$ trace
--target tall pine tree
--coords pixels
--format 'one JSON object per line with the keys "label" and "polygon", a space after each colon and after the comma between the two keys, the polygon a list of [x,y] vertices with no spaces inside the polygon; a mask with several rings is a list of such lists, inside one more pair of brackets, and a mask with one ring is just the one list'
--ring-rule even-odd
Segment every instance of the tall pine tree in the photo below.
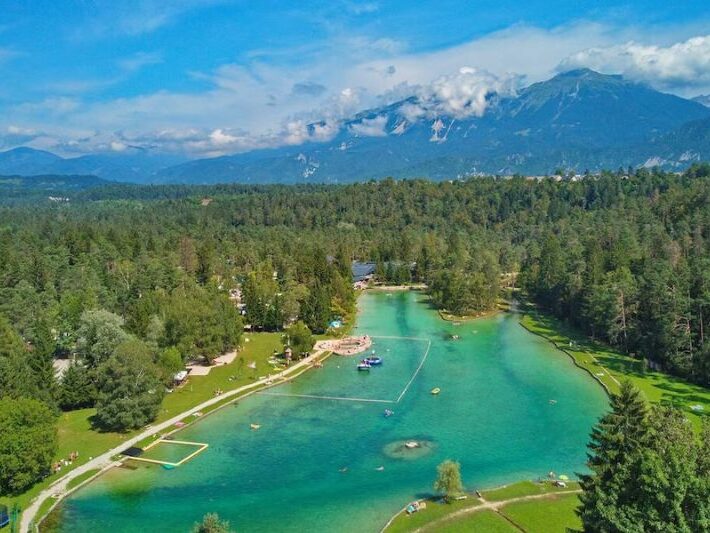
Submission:
{"label": "tall pine tree", "polygon": [[637,452],[647,444],[648,430],[647,419],[647,406],[639,391],[630,382],[624,381],[621,387],[620,393],[611,397],[612,411],[601,418],[592,431],[587,464],[592,473],[580,476],[583,493],[579,496],[582,504],[578,511],[586,532],[639,531],[634,524],[639,522],[640,517],[635,515],[626,504],[633,500],[636,495],[629,493],[629,488],[634,486],[634,462],[637,458]]}

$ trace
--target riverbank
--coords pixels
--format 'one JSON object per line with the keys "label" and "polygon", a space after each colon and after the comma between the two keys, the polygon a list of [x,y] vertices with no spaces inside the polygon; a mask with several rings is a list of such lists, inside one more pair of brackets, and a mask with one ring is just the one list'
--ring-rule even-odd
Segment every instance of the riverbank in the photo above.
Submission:
{"label": "riverbank", "polygon": [[544,338],[570,357],[576,365],[588,372],[595,379],[610,393],[618,392],[620,383],[627,378],[641,391],[649,402],[654,403],[671,404],[681,409],[698,431],[701,426],[701,419],[710,417],[710,390],[665,373],[645,369],[642,361],[620,353],[610,347],[588,339],[584,334],[553,317],[534,310],[526,310],[520,320],[521,325],[529,331]]}
{"label": "riverbank", "polygon": [[[114,463],[115,455],[128,447],[150,441],[155,434],[166,431],[178,421],[188,425],[200,418],[191,416],[195,412],[206,414],[256,391],[294,378],[310,368],[311,363],[324,358],[325,352],[316,352],[310,357],[279,373],[275,372],[268,360],[276,349],[281,349],[281,335],[277,333],[258,333],[247,336],[239,358],[231,363],[214,368],[210,375],[193,377],[186,385],[167,395],[156,422],[142,429],[123,434],[97,432],[91,429],[90,418],[94,411],[90,409],[62,414],[64,425],[60,420],[60,455],[65,447],[80,450],[80,460],[71,465],[71,471],[66,470],[49,477],[26,493],[9,501],[10,505],[16,503],[24,509],[21,519],[21,531],[28,531],[32,521],[37,522],[43,517],[36,515],[41,508],[43,516],[60,500],[67,495],[67,486],[74,479],[92,469],[104,470]],[[48,509],[44,501],[56,494],[60,495]],[[254,368],[246,368],[245,361],[256,363]],[[214,390],[223,390],[223,394],[215,396]]]}

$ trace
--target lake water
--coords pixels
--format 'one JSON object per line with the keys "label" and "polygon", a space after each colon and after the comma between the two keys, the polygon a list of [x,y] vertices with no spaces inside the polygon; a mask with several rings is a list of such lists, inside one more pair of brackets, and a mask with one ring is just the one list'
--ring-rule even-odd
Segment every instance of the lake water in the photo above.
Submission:
{"label": "lake water", "polygon": [[[411,499],[430,493],[438,463],[448,458],[459,461],[467,489],[490,487],[521,479],[534,479],[551,471],[571,475],[584,470],[585,447],[591,427],[608,405],[602,388],[549,343],[520,327],[515,314],[505,314],[457,325],[441,320],[419,293],[367,293],[360,297],[357,333],[375,336],[373,347],[385,363],[367,373],[354,370],[358,359],[332,356],[322,369],[312,370],[292,383],[252,396],[209,417],[178,434],[176,438],[209,443],[208,450],[174,470],[142,465],[137,470],[115,469],[71,496],[63,506],[62,530],[68,532],[131,532],[186,531],[207,512],[216,512],[241,532],[356,532],[379,531],[389,517]],[[403,440],[423,441],[427,446],[411,452],[401,449]],[[250,430],[250,423],[262,424],[259,431]],[[429,394],[433,387],[441,387],[440,395]],[[386,407],[395,415],[383,417]]]}

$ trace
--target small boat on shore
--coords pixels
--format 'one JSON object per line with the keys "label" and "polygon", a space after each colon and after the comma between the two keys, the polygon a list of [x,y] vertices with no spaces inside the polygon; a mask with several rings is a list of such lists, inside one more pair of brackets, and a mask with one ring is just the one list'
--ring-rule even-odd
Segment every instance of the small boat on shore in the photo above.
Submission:
{"label": "small boat on shore", "polygon": [[357,370],[360,371],[368,371],[371,369],[371,365],[365,361],[363,359],[357,366]]}
{"label": "small boat on shore", "polygon": [[364,362],[368,363],[371,366],[378,366],[382,364],[382,358],[375,356],[371,356],[364,359]]}
{"label": "small boat on shore", "polygon": [[438,387],[435,387],[430,391],[432,395],[438,395],[441,391],[442,390]]}

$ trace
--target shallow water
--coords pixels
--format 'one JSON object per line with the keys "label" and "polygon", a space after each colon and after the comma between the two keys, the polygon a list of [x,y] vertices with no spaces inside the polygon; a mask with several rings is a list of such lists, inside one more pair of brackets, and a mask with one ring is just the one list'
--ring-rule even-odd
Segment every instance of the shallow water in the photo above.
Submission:
{"label": "shallow water", "polygon": [[[443,321],[425,304],[422,294],[407,293],[367,293],[360,298],[357,334],[424,339],[375,338],[373,347],[385,363],[367,373],[355,371],[356,358],[331,357],[320,370],[313,370],[291,383],[251,397],[222,410],[178,434],[180,439],[210,443],[207,450],[175,470],[141,465],[138,470],[115,469],[74,494],[63,506],[62,532],[186,531],[207,512],[216,512],[240,532],[271,531],[376,531],[407,501],[430,492],[438,463],[449,458],[460,461],[465,485],[470,489],[543,476],[551,470],[571,475],[584,469],[585,447],[592,424],[608,405],[602,388],[549,343],[523,329],[511,313],[457,325]],[[426,441],[426,447],[408,454],[400,445],[408,439]],[[438,397],[429,394],[433,386],[442,388]],[[382,416],[385,408],[395,411],[391,418]],[[249,428],[251,422],[262,424],[257,432]],[[334,400],[302,396],[323,396],[348,399]]]}

